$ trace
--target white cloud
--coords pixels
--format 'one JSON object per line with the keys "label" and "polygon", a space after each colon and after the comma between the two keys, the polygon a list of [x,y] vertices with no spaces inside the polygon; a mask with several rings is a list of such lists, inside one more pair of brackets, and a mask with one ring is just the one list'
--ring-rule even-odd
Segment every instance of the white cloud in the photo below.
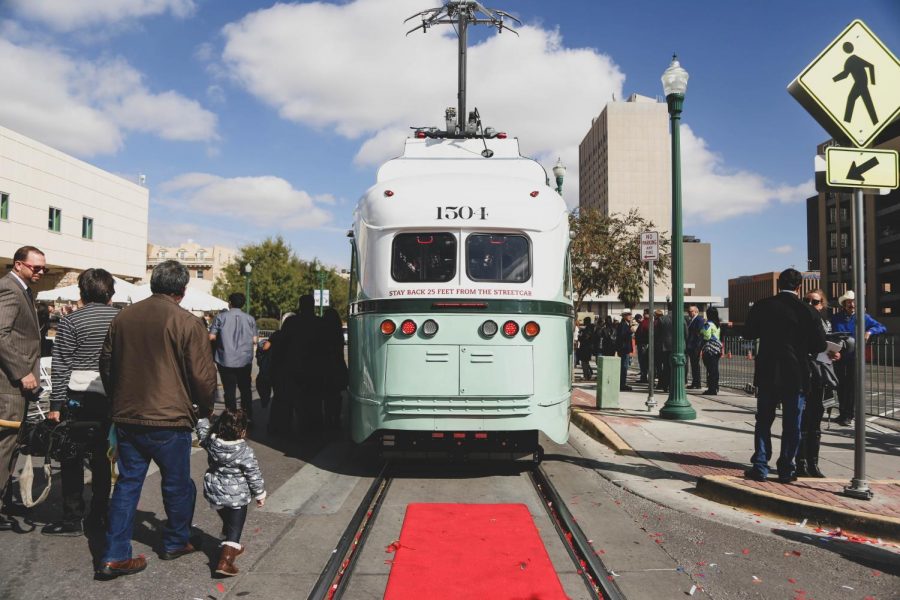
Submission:
{"label": "white cloud", "polygon": [[161,184],[160,191],[173,197],[156,200],[161,206],[177,206],[190,212],[225,218],[232,217],[257,226],[288,230],[320,227],[330,222],[332,215],[318,205],[334,203],[332,195],[313,196],[304,191],[295,189],[287,180],[273,176],[236,177],[227,178],[205,173],[186,173]]}
{"label": "white cloud", "polygon": [[772,248],[770,251],[777,254],[788,254],[793,252],[794,248],[790,245],[783,245],[776,247]]}
{"label": "white cloud", "polygon": [[681,129],[682,179],[685,216],[703,222],[716,222],[746,214],[761,212],[774,202],[787,203],[800,202],[816,193],[813,179],[796,185],[775,184],[760,174],[744,170],[729,168],[722,157],[709,149],[706,142],[695,134],[688,125],[683,125]]}
{"label": "white cloud", "polygon": [[9,4],[17,14],[25,18],[42,23],[58,31],[71,31],[81,28],[102,25],[110,25],[145,17],[157,16],[167,12],[178,18],[184,18],[192,15],[197,6],[194,0],[10,0]]}
{"label": "white cloud", "polygon": [[203,108],[200,104],[173,91],[154,93],[145,86],[142,74],[121,59],[95,61],[77,60],[56,49],[15,44],[0,38],[0,81],[4,81],[4,93],[0,95],[0,122],[21,133],[33,137],[61,150],[85,157],[116,152],[122,147],[128,131],[138,131],[177,141],[216,141],[216,115]]}
{"label": "white cloud", "polygon": [[[435,4],[430,0],[359,0],[339,5],[316,2],[292,5],[280,4],[255,12],[224,28],[224,64],[234,79],[288,120],[319,128],[329,128],[348,138],[362,140],[356,164],[373,165],[402,152],[402,142],[412,125],[436,125],[443,121],[443,108],[456,104],[456,35],[447,27],[405,36],[414,23],[403,24],[404,18]],[[609,57],[591,48],[574,49],[563,47],[560,33],[533,25],[518,27],[520,34],[493,35],[469,48],[468,110],[477,106],[486,124],[522,138],[524,154],[556,156],[575,139],[579,141],[606,99],[614,93],[620,96],[624,76]],[[574,87],[559,82],[577,82]],[[577,160],[569,165],[577,171]]]}

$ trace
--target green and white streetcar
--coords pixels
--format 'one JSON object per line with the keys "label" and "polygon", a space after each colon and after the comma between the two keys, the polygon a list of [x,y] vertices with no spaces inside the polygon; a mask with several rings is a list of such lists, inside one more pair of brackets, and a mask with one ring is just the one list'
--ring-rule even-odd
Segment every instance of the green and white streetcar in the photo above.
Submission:
{"label": "green and white streetcar", "polygon": [[[573,307],[568,255],[570,238],[567,206],[538,162],[520,155],[518,140],[483,126],[476,109],[464,123],[464,80],[461,76],[460,109],[446,109],[446,129],[417,128],[405,144],[404,153],[379,167],[376,183],[363,194],[354,213],[349,326],[350,420],[352,438],[358,443],[379,435],[384,450],[533,453],[540,460],[539,431],[558,444],[567,441],[572,383]],[[476,3],[451,2],[443,7],[463,30],[472,21]],[[462,35],[460,70],[464,73],[465,39]],[[494,12],[495,25],[503,29],[502,17]]]}

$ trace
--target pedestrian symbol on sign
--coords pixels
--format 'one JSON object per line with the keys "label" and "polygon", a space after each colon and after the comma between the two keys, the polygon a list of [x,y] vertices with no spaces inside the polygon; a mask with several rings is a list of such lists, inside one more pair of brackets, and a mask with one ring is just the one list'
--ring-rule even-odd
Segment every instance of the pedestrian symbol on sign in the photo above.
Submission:
{"label": "pedestrian symbol on sign", "polygon": [[871,84],[875,86],[875,71],[873,65],[855,54],[853,44],[846,41],[843,45],[843,51],[850,55],[845,62],[843,71],[834,77],[833,81],[838,82],[851,75],[854,83],[850,90],[843,119],[846,123],[851,123],[854,107],[858,99],[862,99],[873,125],[878,125],[878,120],[868,87],[869,83],[869,74],[871,74]]}

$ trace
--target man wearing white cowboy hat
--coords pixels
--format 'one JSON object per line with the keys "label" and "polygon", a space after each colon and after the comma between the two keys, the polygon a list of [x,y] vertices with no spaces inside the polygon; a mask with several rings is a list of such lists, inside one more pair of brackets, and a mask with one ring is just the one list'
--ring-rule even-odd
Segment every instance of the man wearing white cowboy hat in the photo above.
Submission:
{"label": "man wearing white cowboy hat", "polygon": [[[842,353],[842,358],[834,364],[836,374],[839,381],[838,395],[839,405],[839,416],[836,422],[843,426],[849,426],[852,422],[854,415],[856,385],[855,352],[852,345],[849,350]],[[853,290],[847,290],[839,299],[841,310],[831,316],[832,332],[848,334],[851,339],[855,336],[856,326],[856,311],[855,294]],[[865,341],[872,335],[886,333],[886,327],[867,314],[865,314]]]}

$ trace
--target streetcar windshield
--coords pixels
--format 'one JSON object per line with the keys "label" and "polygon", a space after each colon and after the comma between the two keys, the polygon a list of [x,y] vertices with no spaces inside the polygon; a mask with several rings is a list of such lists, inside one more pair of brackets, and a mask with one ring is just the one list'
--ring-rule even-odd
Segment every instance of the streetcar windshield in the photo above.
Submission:
{"label": "streetcar windshield", "polygon": [[454,235],[450,233],[430,233],[409,233],[399,234],[393,239],[391,272],[393,280],[403,283],[428,282],[445,282],[451,280],[456,274],[457,243]]}
{"label": "streetcar windshield", "polygon": [[490,281],[519,283],[527,281],[530,277],[530,253],[528,238],[523,235],[501,234],[470,234],[466,240],[467,274],[472,281]]}

